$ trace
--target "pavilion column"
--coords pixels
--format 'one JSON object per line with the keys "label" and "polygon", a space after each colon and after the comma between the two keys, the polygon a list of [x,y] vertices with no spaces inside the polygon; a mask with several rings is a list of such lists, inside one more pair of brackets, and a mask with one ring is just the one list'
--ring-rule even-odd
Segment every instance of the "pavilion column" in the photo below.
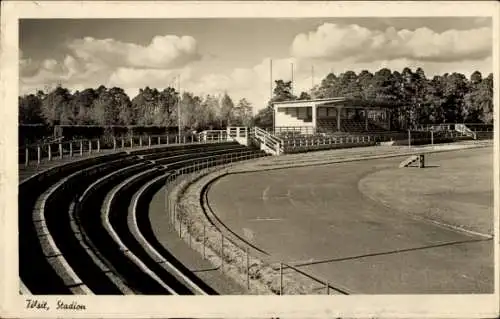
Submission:
{"label": "pavilion column", "polygon": [[275,105],[273,105],[273,115],[272,132],[274,134],[276,134],[276,123],[278,112],[278,107]]}
{"label": "pavilion column", "polygon": [[336,107],[337,115],[337,131],[340,131],[341,129],[341,110],[343,110],[339,107]]}
{"label": "pavilion column", "polygon": [[365,117],[365,130],[368,131],[368,109],[366,108],[364,109]]}
{"label": "pavilion column", "polygon": [[316,127],[317,119],[316,121],[317,115],[317,110],[316,105],[312,105],[312,116],[313,130],[313,134],[317,133],[316,132]]}

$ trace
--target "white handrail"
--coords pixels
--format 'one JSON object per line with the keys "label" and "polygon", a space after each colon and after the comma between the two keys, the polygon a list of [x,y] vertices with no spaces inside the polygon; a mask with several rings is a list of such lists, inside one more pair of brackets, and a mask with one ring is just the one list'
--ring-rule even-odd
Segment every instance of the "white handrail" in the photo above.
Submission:
{"label": "white handrail", "polygon": [[475,140],[477,137],[475,132],[474,132],[470,129],[464,124],[455,124],[455,130],[458,132],[463,134],[474,138]]}
{"label": "white handrail", "polygon": [[283,148],[284,143],[283,140],[264,130],[258,127],[255,127],[253,131],[254,135],[254,136],[259,142],[263,144],[271,150],[275,155],[279,155],[283,153],[284,149]]}

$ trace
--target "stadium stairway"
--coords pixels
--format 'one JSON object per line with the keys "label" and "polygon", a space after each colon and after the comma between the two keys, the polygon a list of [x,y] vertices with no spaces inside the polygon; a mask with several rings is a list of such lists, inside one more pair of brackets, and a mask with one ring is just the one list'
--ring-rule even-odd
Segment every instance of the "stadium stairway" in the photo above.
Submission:
{"label": "stadium stairway", "polygon": [[263,152],[248,148],[235,142],[226,142],[213,144],[172,145],[158,148],[136,150],[93,157],[77,161],[66,162],[49,168],[29,177],[29,171],[20,171],[19,198],[19,270],[24,291],[35,294],[216,294],[206,283],[202,282],[168,254],[166,248],[160,248],[148,229],[147,214],[133,203],[140,200],[141,194],[150,188],[161,187],[172,172],[190,165],[216,165],[247,158],[266,156]]}

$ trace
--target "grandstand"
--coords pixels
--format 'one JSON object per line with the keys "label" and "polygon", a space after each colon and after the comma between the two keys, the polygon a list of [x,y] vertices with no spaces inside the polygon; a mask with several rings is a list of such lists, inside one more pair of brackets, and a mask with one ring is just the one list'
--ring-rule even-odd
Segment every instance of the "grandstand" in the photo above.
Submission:
{"label": "grandstand", "polygon": [[[207,169],[223,164],[265,156],[265,152],[231,141],[221,141],[214,141],[141,146],[133,148],[119,148],[108,150],[96,150],[92,153],[72,154],[62,153],[60,158],[47,156],[20,166],[19,201],[19,271],[22,283],[22,292],[34,294],[181,294],[220,294],[202,282],[165,251],[161,252],[151,234],[150,224],[145,216],[147,212],[136,207],[131,199],[138,200],[151,188],[165,183],[168,177],[202,168]],[[148,188],[140,188],[148,183]],[[58,150],[57,146],[48,149]]]}
{"label": "grandstand", "polygon": [[341,97],[336,98],[286,101],[273,103],[275,120],[273,129],[275,132],[298,131],[309,134],[323,133],[348,132],[373,132],[390,131],[390,121],[389,110],[396,106],[379,103],[368,104],[364,101]]}
{"label": "grandstand", "polygon": [[459,140],[493,138],[493,125],[481,124],[438,124],[418,125],[408,130],[400,131],[391,128],[391,114],[390,110],[399,106],[395,104],[370,102],[349,98],[339,97],[337,98],[284,101],[274,103],[274,126],[268,133],[279,139],[283,146],[280,153],[293,153],[307,151],[373,145],[386,142],[398,145],[408,145],[446,143]]}

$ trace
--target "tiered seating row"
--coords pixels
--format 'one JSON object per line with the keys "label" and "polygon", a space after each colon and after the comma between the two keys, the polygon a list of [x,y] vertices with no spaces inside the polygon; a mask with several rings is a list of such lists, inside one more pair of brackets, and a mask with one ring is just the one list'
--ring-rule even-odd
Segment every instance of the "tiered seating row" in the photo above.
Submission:
{"label": "tiered seating row", "polygon": [[[338,133],[329,135],[325,134],[306,135],[302,134],[291,134],[287,135],[283,134],[280,136],[283,141],[285,153],[293,153],[309,151],[342,148],[360,147],[365,146],[376,145],[381,142],[393,141],[395,145],[408,145],[408,132],[389,132],[375,132],[367,133],[365,132],[357,134],[353,133]],[[410,137],[411,145],[416,145],[436,143],[444,143],[471,138],[457,132],[451,131],[440,131],[438,132],[426,132],[411,132]]]}
{"label": "tiered seating row", "polygon": [[123,153],[66,164],[35,176],[19,185],[20,274],[22,281],[30,292],[37,294],[67,294],[76,293],[117,294],[188,294],[215,293],[207,286],[192,279],[193,275],[178,270],[178,263],[167,260],[173,257],[164,253],[152,239],[145,222],[144,213],[131,204],[131,197],[137,203],[140,197],[135,195],[148,180],[165,180],[169,172],[191,165],[205,167],[243,158],[264,156],[262,152],[248,149],[233,142],[207,145],[181,145],[167,149],[154,149]]}
{"label": "tiered seating row", "polygon": [[284,139],[284,147],[285,153],[294,153],[310,151],[331,149],[344,148],[358,147],[374,145],[378,142],[372,136],[347,136],[329,136],[325,137],[321,136],[303,136],[290,139]]}
{"label": "tiered seating row", "polygon": [[123,152],[100,158],[91,158],[54,167],[43,172],[35,175],[23,181],[19,186],[18,217],[19,239],[19,269],[23,283],[32,294],[43,294],[49,292],[57,294],[62,294],[71,293],[71,290],[67,287],[62,279],[55,273],[50,265],[47,261],[38,236],[37,225],[36,220],[33,220],[33,212],[40,209],[41,199],[43,193],[48,191],[52,185],[56,184],[58,180],[80,170],[91,166],[95,164],[108,162],[126,157],[126,153]]}
{"label": "tiered seating row", "polygon": [[318,118],[317,121],[317,131],[320,133],[332,133],[337,131],[337,118]]}

